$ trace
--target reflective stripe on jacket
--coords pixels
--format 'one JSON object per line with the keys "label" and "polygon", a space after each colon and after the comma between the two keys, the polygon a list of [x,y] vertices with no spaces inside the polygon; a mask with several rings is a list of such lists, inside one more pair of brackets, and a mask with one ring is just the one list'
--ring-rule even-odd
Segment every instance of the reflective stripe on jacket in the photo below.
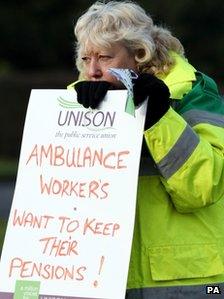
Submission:
{"label": "reflective stripe on jacket", "polygon": [[218,295],[224,294],[224,283],[219,284],[209,284],[208,286],[204,285],[183,286],[169,287],[154,288],[154,287],[149,288],[135,289],[131,289],[127,290],[125,299],[207,299],[205,298],[212,299],[217,299]]}

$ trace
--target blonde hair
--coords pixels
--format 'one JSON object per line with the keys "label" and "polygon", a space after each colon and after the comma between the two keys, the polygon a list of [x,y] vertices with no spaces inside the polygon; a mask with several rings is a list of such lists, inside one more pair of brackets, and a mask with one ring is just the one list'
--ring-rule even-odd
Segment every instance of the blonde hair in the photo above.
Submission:
{"label": "blonde hair", "polygon": [[183,46],[177,38],[173,36],[169,30],[160,26],[154,25],[152,18],[137,4],[131,1],[124,1],[120,2],[116,1],[112,1],[105,3],[97,1],[78,19],[75,28],[75,35],[77,39],[76,50],[76,63],[78,70],[82,73],[83,67],[81,55],[85,48],[89,43],[99,47],[109,47],[115,42],[121,42],[129,51],[135,55],[135,58],[139,72],[146,72],[154,74],[163,73],[167,73],[174,63],[173,58],[169,55],[169,51],[173,51],[183,56],[184,52]]}

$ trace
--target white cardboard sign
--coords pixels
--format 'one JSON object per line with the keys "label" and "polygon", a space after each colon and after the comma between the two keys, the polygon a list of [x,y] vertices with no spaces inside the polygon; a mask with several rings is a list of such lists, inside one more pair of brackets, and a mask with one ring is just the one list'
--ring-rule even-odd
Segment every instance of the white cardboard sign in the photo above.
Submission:
{"label": "white cardboard sign", "polygon": [[76,93],[72,90],[33,90],[30,97],[24,130],[16,185],[0,265],[0,299],[49,299],[81,298],[120,299],[125,298],[125,293],[134,222],[139,163],[144,123],[145,104],[136,110],[135,117],[124,111],[127,91],[109,91],[99,110],[88,110],[76,103]]}

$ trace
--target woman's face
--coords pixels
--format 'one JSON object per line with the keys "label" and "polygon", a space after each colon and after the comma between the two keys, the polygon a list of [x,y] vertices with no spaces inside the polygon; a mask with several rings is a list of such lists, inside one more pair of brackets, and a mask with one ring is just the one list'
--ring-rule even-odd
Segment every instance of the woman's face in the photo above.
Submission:
{"label": "woman's face", "polygon": [[94,81],[107,81],[113,84],[115,87],[119,88],[123,85],[117,79],[108,72],[108,68],[126,68],[131,69],[137,73],[137,65],[133,55],[122,45],[118,43],[113,43],[110,48],[97,48],[96,46],[90,45],[86,48],[86,51],[81,57],[83,61],[84,71],[84,76],[87,80]]}

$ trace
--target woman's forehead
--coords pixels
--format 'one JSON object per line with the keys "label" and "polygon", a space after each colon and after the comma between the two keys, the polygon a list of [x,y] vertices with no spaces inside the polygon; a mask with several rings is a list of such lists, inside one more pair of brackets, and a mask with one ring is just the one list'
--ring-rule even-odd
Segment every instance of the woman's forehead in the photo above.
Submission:
{"label": "woman's forehead", "polygon": [[83,45],[81,53],[99,53],[105,51],[115,51],[119,48],[122,46],[120,44],[116,42],[108,43],[108,45],[101,44],[103,45],[95,44],[90,42],[86,42],[84,46]]}

